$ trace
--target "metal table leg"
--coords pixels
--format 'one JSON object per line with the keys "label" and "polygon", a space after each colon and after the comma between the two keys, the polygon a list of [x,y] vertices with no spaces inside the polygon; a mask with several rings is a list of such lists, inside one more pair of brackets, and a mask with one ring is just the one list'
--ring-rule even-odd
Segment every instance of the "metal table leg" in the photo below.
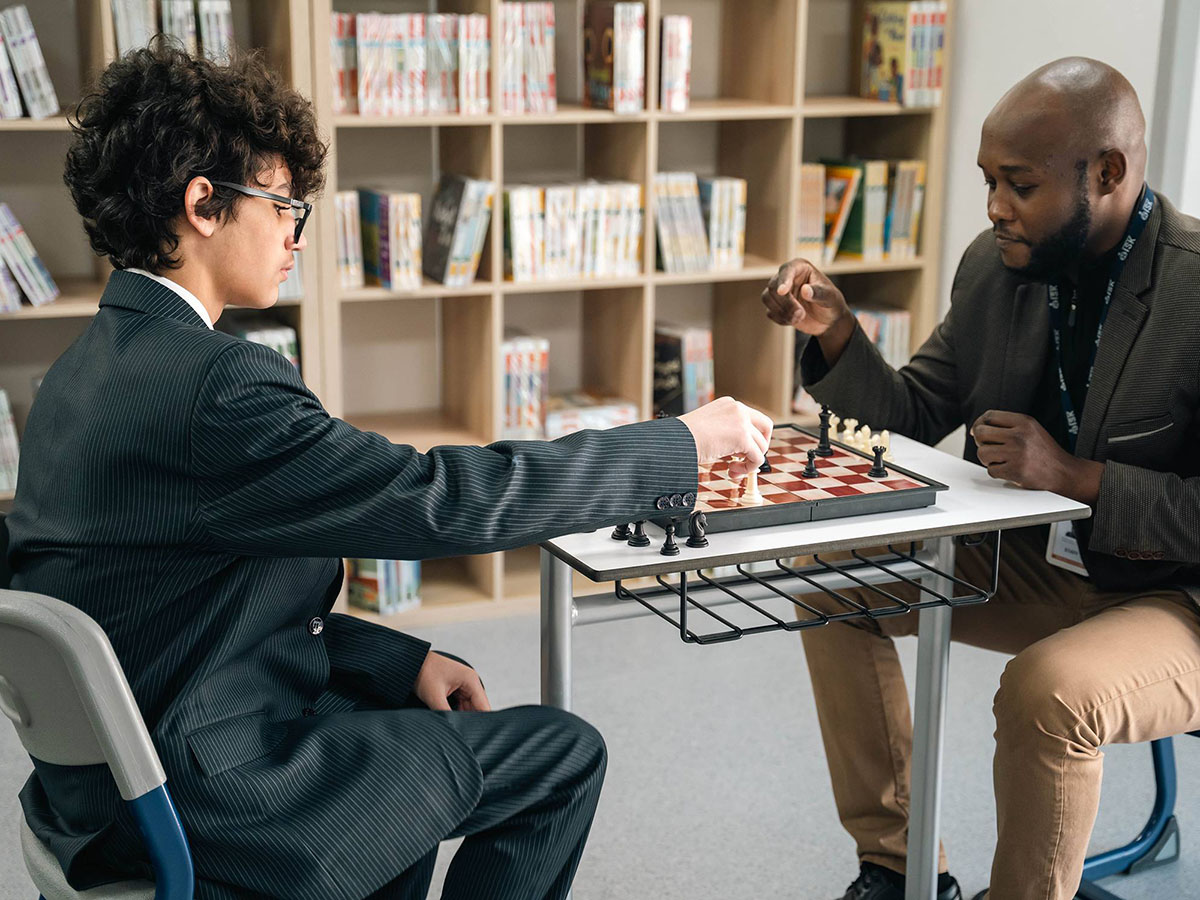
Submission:
{"label": "metal table leg", "polygon": [[541,579],[541,699],[543,704],[570,710],[572,693],[572,628],[574,616],[574,606],[572,592],[572,570],[567,564],[544,549],[540,549]]}
{"label": "metal table leg", "polygon": [[[920,611],[917,681],[915,695],[914,739],[912,765],[912,791],[908,843],[906,900],[932,900],[936,898],[943,735],[950,642],[951,608],[936,607]],[[934,565],[943,571],[953,572],[955,547],[951,536],[933,541],[936,558]],[[931,577],[928,584],[931,589],[952,597],[953,584],[944,577]]]}

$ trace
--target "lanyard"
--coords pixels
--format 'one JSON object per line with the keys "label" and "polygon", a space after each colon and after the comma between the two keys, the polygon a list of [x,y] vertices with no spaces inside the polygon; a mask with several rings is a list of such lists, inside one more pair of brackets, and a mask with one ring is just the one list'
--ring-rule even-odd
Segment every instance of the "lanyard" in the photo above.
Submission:
{"label": "lanyard", "polygon": [[[1100,319],[1092,349],[1086,386],[1090,388],[1098,349],[1114,291],[1129,255],[1145,227],[1155,204],[1155,195],[1147,185],[1138,207],[1132,217],[1111,269],[1104,296]],[[1048,287],[1049,310],[1057,363],[1061,402],[1067,423],[1070,448],[1074,452],[1079,430],[1078,418],[1067,386],[1063,363],[1062,346],[1062,313],[1060,299],[1060,287],[1051,283]],[[1072,303],[1076,300],[1078,293],[1077,287],[1073,292]]]}

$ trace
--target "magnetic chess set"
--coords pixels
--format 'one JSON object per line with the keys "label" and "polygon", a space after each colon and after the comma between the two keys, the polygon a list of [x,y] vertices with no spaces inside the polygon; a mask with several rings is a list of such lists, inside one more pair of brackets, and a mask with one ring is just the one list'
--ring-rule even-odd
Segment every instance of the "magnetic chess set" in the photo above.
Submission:
{"label": "magnetic chess set", "polygon": [[[676,536],[686,537],[688,547],[706,547],[706,534],[930,506],[946,485],[894,464],[890,454],[890,437],[886,430],[877,434],[853,419],[840,420],[823,407],[818,433],[789,423],[775,426],[763,466],[737,482],[729,478],[731,459],[700,467],[695,505],[686,519],[667,515],[652,520],[666,531],[667,538],[660,552],[669,556],[679,554]],[[611,536],[635,547],[650,546],[641,521],[632,530],[626,525],[618,526]]]}

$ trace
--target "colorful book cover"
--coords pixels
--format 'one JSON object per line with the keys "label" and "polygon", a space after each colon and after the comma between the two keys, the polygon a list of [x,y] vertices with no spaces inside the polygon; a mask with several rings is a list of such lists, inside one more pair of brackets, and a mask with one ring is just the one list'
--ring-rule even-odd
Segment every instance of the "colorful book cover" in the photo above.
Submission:
{"label": "colorful book cover", "polygon": [[862,171],[859,167],[826,166],[825,207],[825,245],[823,263],[827,265],[832,262],[837,254],[852,206],[859,193]]}

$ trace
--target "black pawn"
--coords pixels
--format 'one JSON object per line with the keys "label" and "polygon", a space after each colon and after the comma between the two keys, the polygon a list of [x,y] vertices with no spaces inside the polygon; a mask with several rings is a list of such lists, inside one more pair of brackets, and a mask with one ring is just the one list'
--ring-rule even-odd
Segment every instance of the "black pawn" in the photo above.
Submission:
{"label": "black pawn", "polygon": [[828,457],[833,455],[834,451],[830,442],[830,423],[831,413],[828,407],[822,406],[819,416],[820,425],[819,436],[819,441],[816,450],[816,455],[823,457]]}
{"label": "black pawn", "polygon": [[666,539],[660,551],[661,555],[668,556],[672,556],[679,555],[680,551],[675,539],[676,526],[674,519],[668,521],[665,527],[666,535]]}
{"label": "black pawn", "polygon": [[881,446],[876,446],[872,448],[874,455],[874,464],[867,474],[873,478],[883,478],[888,476],[889,472],[884,466],[883,459],[885,448]]}
{"label": "black pawn", "polygon": [[710,545],[706,535],[706,515],[702,512],[697,512],[692,514],[689,520],[689,536],[685,544],[690,548],[704,548]]}
{"label": "black pawn", "polygon": [[758,469],[758,474],[768,474],[773,471],[767,458],[765,456],[763,462]]}
{"label": "black pawn", "polygon": [[807,478],[815,478],[820,475],[815,465],[815,458],[818,452],[814,449],[807,450],[807,464],[805,468],[802,472],[802,477]]}
{"label": "black pawn", "polygon": [[627,541],[631,534],[631,532],[627,523],[618,524],[611,534],[611,539],[619,541]]}
{"label": "black pawn", "polygon": [[651,542],[649,538],[644,531],[644,521],[636,521],[634,533],[627,539],[628,546],[641,548],[649,546]]}

